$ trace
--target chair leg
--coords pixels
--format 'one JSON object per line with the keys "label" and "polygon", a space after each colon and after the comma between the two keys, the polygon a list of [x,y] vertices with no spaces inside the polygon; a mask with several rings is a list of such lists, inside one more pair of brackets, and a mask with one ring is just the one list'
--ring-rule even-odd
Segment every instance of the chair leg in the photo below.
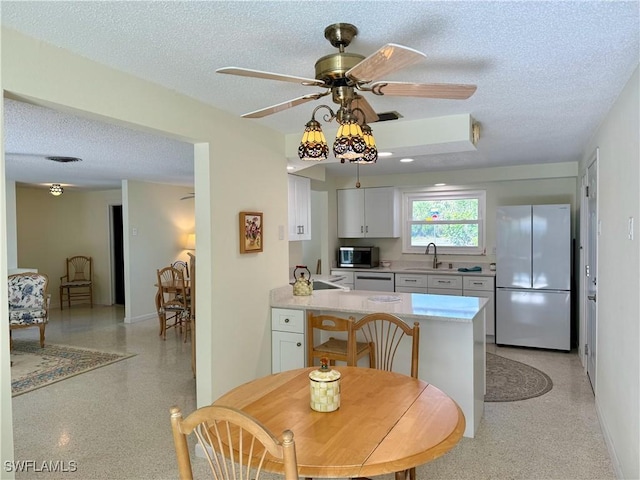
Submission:
{"label": "chair leg", "polygon": [[45,324],[43,323],[39,325],[40,335],[40,347],[42,348],[44,347],[45,333]]}
{"label": "chair leg", "polygon": [[60,287],[59,293],[60,299],[60,309],[63,310],[63,291],[64,287]]}

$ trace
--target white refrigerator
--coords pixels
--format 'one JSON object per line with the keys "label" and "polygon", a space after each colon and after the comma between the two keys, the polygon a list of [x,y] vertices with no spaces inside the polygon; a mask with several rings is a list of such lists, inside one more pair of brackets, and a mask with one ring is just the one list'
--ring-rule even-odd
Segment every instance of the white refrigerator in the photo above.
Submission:
{"label": "white refrigerator", "polygon": [[571,347],[571,240],[570,205],[528,205],[499,207],[497,211],[496,228],[496,344],[544,348],[569,351]]}

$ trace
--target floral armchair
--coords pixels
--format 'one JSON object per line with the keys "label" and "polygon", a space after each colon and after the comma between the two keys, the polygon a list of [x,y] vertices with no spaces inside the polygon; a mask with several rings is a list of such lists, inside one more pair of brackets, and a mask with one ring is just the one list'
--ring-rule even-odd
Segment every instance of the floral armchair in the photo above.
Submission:
{"label": "floral armchair", "polygon": [[21,273],[8,276],[8,293],[10,330],[19,328],[38,327],[40,331],[40,346],[44,348],[45,331],[45,327],[48,320],[48,311],[50,300],[50,294],[47,293],[48,279],[47,275],[38,273]]}

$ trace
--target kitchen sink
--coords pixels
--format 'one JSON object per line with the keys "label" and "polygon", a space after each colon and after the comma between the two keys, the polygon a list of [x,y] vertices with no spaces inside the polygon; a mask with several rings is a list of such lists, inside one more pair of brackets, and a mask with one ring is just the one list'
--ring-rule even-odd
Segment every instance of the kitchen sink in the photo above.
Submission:
{"label": "kitchen sink", "polygon": [[415,271],[419,272],[426,271],[437,271],[437,269],[435,269],[427,267],[408,267],[410,268],[405,268],[404,271]]}

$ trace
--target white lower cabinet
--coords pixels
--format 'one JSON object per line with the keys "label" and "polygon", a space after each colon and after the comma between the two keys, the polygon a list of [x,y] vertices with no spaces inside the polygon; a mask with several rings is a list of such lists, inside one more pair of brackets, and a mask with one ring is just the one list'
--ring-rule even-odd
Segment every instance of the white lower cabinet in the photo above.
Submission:
{"label": "white lower cabinet", "polygon": [[464,290],[464,296],[474,296],[488,299],[485,309],[485,323],[486,335],[494,337],[495,335],[495,277],[465,276],[463,288]]}
{"label": "white lower cabinet", "polygon": [[395,274],[395,291],[403,293],[420,293],[427,294],[427,276],[420,274],[415,275],[413,274]]}
{"label": "white lower cabinet", "polygon": [[429,274],[427,281],[428,294],[451,295],[456,295],[461,296],[463,293],[463,287],[462,276],[458,275],[433,275]]}
{"label": "white lower cabinet", "polygon": [[305,314],[304,310],[273,308],[271,310],[272,334],[272,373],[295,369],[304,367],[306,362],[305,351],[305,340],[304,336],[305,328]]}
{"label": "white lower cabinet", "polygon": [[424,293],[442,295],[455,295],[477,297],[488,299],[485,309],[485,320],[486,336],[495,337],[495,276],[477,276],[442,274],[395,274],[395,291],[405,293]]}

